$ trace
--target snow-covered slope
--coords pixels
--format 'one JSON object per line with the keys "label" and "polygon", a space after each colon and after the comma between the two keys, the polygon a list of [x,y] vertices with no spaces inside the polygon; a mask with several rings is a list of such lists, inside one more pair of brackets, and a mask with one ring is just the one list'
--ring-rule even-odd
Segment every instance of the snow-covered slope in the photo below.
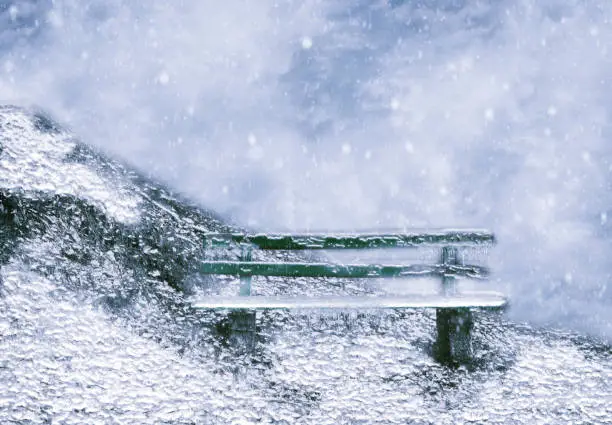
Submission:
{"label": "snow-covered slope", "polygon": [[[212,214],[195,207],[155,182],[77,141],[74,136],[41,114],[14,107],[1,107],[0,116],[0,423],[108,423],[151,424],[296,423],[482,423],[536,423],[547,419],[554,422],[603,423],[612,413],[612,354],[609,347],[583,337],[507,323],[495,315],[478,314],[475,338],[479,355],[471,370],[453,369],[435,363],[428,353],[434,333],[434,313],[420,311],[331,315],[279,312],[258,315],[258,337],[254,350],[246,352],[228,344],[223,313],[209,313],[192,310],[187,297],[193,292],[208,290],[229,293],[237,288],[233,279],[205,279],[197,274],[197,261],[204,257],[201,240],[206,232],[232,229]],[[320,280],[260,279],[255,286],[259,293],[345,293],[341,288]],[[349,294],[372,289],[355,282],[346,289]]]}

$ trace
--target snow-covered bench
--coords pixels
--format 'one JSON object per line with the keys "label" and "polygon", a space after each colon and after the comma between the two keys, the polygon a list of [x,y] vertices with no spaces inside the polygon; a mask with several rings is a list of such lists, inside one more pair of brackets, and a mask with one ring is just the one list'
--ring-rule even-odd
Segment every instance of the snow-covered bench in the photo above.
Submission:
{"label": "snow-covered bench", "polygon": [[[239,296],[226,297],[210,296],[193,303],[196,308],[242,310],[307,308],[322,309],[435,308],[437,329],[436,352],[441,359],[462,360],[471,357],[472,308],[501,309],[507,305],[507,298],[501,294],[487,291],[467,293],[460,293],[458,289],[458,279],[487,279],[490,270],[480,265],[466,264],[461,250],[474,246],[486,247],[495,244],[494,234],[483,230],[451,230],[380,234],[253,234],[231,233],[206,235],[206,244],[210,247],[241,246],[241,253],[237,261],[203,261],[200,268],[202,274],[236,275],[240,277]],[[436,278],[440,281],[439,292],[429,295],[343,296],[324,297],[252,296],[252,276],[310,277],[325,278]],[[417,248],[439,247],[438,261],[433,264],[411,264],[391,265],[369,264],[340,264],[329,262],[270,262],[252,261],[252,249],[301,251],[310,250]]]}

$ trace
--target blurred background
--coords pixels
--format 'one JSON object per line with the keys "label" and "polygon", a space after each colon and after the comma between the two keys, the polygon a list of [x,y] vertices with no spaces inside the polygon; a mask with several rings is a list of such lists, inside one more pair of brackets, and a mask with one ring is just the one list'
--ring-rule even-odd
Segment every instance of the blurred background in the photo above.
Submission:
{"label": "blurred background", "polygon": [[495,281],[511,294],[513,319],[568,328],[612,340],[611,236],[612,79],[612,3],[602,0],[429,0],[421,1],[227,0],[223,2],[176,0],[141,2],[114,0],[65,0],[0,1],[0,102],[40,107],[73,130],[79,138],[129,162],[199,203],[245,226],[264,231],[399,229],[418,227],[485,227],[497,232],[499,243],[488,262],[496,270]]}

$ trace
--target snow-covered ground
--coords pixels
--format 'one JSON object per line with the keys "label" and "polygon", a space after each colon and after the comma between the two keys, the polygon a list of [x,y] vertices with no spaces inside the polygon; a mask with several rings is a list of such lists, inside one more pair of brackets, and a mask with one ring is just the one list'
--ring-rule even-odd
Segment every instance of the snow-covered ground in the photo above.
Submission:
{"label": "snow-covered ground", "polygon": [[[206,290],[236,293],[237,279],[217,277],[210,279],[198,275],[198,261],[204,257],[202,233],[224,231],[227,227],[209,213],[189,205],[158,184],[88,148],[46,118],[18,108],[3,106],[0,110],[0,261],[0,423],[18,424],[69,423],[187,424],[258,423],[480,423],[534,423],[545,422],[603,423],[612,413],[612,375],[610,346],[576,333],[566,333],[508,322],[497,314],[476,313],[474,336],[475,357],[468,367],[454,368],[435,363],[430,353],[435,334],[435,314],[431,311],[288,312],[282,311],[259,313],[253,348],[246,351],[228,341],[226,313],[192,309],[189,292]],[[256,294],[357,295],[382,289],[359,281],[347,282],[345,288],[333,279],[255,279]],[[256,251],[253,258],[271,260],[271,254]],[[401,291],[401,280],[387,285]]]}

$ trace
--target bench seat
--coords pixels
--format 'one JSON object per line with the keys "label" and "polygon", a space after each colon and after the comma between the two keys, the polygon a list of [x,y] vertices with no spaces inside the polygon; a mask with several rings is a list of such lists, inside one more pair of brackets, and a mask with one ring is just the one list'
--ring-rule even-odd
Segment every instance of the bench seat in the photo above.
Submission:
{"label": "bench seat", "polygon": [[392,309],[411,308],[449,308],[454,309],[463,307],[501,309],[507,306],[507,298],[501,294],[493,292],[479,292],[475,293],[463,293],[459,295],[450,295],[428,294],[372,296],[326,296],[322,297],[290,296],[254,296],[246,297],[240,296],[218,297],[209,297],[192,303],[193,308],[208,309],[373,309],[388,308]]}

